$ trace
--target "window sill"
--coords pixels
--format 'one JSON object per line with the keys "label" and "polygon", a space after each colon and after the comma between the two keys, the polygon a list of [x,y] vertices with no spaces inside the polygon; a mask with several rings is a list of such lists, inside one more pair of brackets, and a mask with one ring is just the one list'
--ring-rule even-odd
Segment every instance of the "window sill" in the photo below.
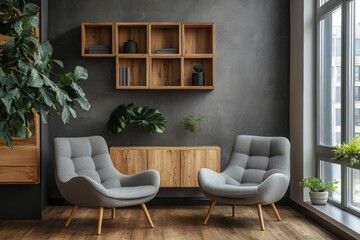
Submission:
{"label": "window sill", "polygon": [[313,205],[307,200],[303,206],[312,212],[326,221],[350,235],[356,239],[360,239],[360,219],[356,216],[341,209],[329,203],[325,205]]}

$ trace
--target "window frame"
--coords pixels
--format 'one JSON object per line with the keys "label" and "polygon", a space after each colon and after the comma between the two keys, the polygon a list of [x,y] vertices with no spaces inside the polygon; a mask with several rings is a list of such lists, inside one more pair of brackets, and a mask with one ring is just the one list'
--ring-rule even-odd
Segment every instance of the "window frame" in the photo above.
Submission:
{"label": "window frame", "polygon": [[[341,58],[340,62],[341,66],[341,142],[347,142],[353,138],[354,126],[354,95],[355,79],[354,72],[356,66],[353,61],[355,52],[354,24],[355,20],[355,10],[351,0],[330,0],[320,6],[322,0],[317,0],[316,22],[316,43],[317,49],[316,53],[317,65],[316,98],[316,107],[317,111],[316,120],[316,168],[317,176],[320,177],[321,169],[321,161],[331,162],[333,146],[328,146],[321,144],[321,123],[322,117],[320,112],[321,106],[323,100],[321,99],[323,92],[321,79],[322,75],[321,56],[322,51],[321,26],[320,28],[321,21],[331,14],[341,6]],[[348,202],[350,194],[349,172],[348,167],[360,169],[360,166],[352,167],[347,163],[340,163],[341,167],[341,203],[329,198],[330,203],[355,215],[360,217],[360,210],[353,209]]]}

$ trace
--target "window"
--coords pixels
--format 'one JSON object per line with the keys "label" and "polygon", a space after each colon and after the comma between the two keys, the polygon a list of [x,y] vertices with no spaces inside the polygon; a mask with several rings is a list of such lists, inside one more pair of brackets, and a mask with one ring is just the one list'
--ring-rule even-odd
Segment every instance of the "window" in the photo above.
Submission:
{"label": "window", "polygon": [[327,182],[337,178],[339,182],[338,190],[329,194],[329,201],[338,206],[348,211],[360,216],[360,169],[356,167],[351,168],[345,164],[336,164],[331,162],[332,150],[335,145],[344,142],[348,142],[356,136],[360,136],[360,0],[318,0],[318,9],[317,14],[318,32],[317,101],[317,129],[318,127],[316,155],[318,169],[318,176]]}

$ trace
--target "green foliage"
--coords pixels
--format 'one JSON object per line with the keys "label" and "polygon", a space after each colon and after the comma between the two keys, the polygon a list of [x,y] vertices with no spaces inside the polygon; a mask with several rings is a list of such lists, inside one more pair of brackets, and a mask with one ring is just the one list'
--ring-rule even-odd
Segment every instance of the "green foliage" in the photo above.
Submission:
{"label": "green foliage", "polygon": [[[88,75],[87,70],[81,67],[76,67],[74,71],[61,75],[59,80],[59,75],[53,73],[54,66],[64,67],[61,61],[52,59],[53,50],[51,45],[48,41],[40,43],[38,38],[34,37],[35,28],[39,25],[37,14],[40,8],[34,4],[25,2],[25,0],[2,0],[0,3],[0,33],[12,37],[12,38],[5,43],[0,45],[0,139],[4,139],[9,147],[13,146],[11,137],[31,137],[31,132],[29,126],[34,117],[32,112],[32,108],[40,115],[43,122],[46,122],[46,118],[50,111],[54,111],[58,112],[57,108],[61,107],[61,116],[64,123],[68,123],[71,117],[76,118],[76,113],[74,108],[77,104],[85,111],[90,110],[90,105],[82,89],[78,84],[81,80],[87,79]],[[52,79],[53,76],[56,80]]]}
{"label": "green foliage", "polygon": [[200,131],[202,130],[201,125],[204,122],[202,121],[207,121],[207,119],[206,115],[202,114],[197,114],[193,113],[191,114],[190,114],[184,118],[182,124],[184,125],[184,129],[189,131],[192,132],[196,131]]}
{"label": "green foliage", "polygon": [[203,72],[204,67],[203,66],[202,64],[198,63],[197,63],[193,65],[193,70],[198,73]]}
{"label": "green foliage", "polygon": [[316,177],[309,177],[311,178],[306,178],[302,180],[299,182],[299,186],[303,188],[308,188],[313,192],[323,192],[327,190],[331,191],[335,191],[337,187],[338,182],[339,181],[335,179],[332,181],[328,181],[324,182],[320,179]]}
{"label": "green foliage", "polygon": [[108,122],[108,128],[110,133],[117,134],[123,131],[128,124],[133,124],[141,127],[149,133],[163,133],[166,127],[166,120],[162,115],[159,110],[146,107],[134,107],[132,103],[128,105],[119,105],[117,109],[113,111]]}
{"label": "green foliage", "polygon": [[360,139],[356,136],[351,142],[347,144],[345,143],[338,145],[336,145],[334,149],[332,151],[334,155],[334,156],[331,160],[335,162],[339,162],[344,161],[349,162],[351,166],[352,166],[360,164],[359,156],[360,152]]}

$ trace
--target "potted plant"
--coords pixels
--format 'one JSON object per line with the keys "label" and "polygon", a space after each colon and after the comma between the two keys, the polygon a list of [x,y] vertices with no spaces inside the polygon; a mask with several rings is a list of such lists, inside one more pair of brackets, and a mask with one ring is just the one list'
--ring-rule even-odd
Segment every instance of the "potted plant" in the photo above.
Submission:
{"label": "potted plant", "polygon": [[0,33],[6,36],[8,40],[4,43],[0,45],[0,139],[4,139],[9,147],[13,146],[12,137],[26,138],[31,136],[31,131],[29,126],[34,119],[33,111],[40,115],[43,122],[46,122],[47,115],[52,111],[60,114],[64,123],[68,123],[71,117],[76,118],[76,113],[75,109],[76,105],[85,111],[90,110],[90,105],[83,90],[78,84],[88,77],[87,70],[82,67],[78,66],[73,71],[63,74],[55,73],[56,65],[62,68],[64,64],[60,61],[52,58],[53,50],[51,45],[48,41],[40,42],[34,31],[38,26],[39,22],[38,17],[39,7],[32,3],[26,3],[25,0],[9,0],[0,2]]}
{"label": "potted plant", "polygon": [[359,165],[360,163],[359,155],[360,153],[360,140],[358,137],[354,137],[349,143],[345,143],[336,145],[334,149],[332,151],[334,155],[334,156],[331,160],[334,162],[347,162],[352,166]]}
{"label": "potted plant", "polygon": [[201,125],[204,122],[202,121],[207,121],[207,119],[206,115],[202,114],[197,114],[194,113],[190,114],[184,118],[182,124],[184,125],[184,129],[189,131],[191,132],[200,131],[202,130]]}
{"label": "potted plant", "polygon": [[166,127],[166,120],[162,115],[159,110],[150,108],[146,106],[142,106],[136,107],[132,103],[127,105],[119,105],[116,110],[113,111],[108,121],[108,128],[111,134],[118,134],[124,130],[127,125],[132,124],[139,126],[145,130],[149,133],[163,133]]}
{"label": "potted plant", "polygon": [[202,64],[198,63],[197,63],[193,65],[194,74],[193,72],[192,75],[192,85],[195,86],[203,86],[204,84],[204,74],[203,72],[204,68]]}
{"label": "potted plant", "polygon": [[335,179],[332,181],[328,181],[324,182],[320,179],[316,177],[313,176],[309,178],[306,178],[300,181],[299,184],[302,188],[306,188],[311,189],[309,193],[312,204],[317,205],[323,205],[327,203],[328,197],[328,191],[335,191],[337,187],[338,182],[339,181]]}

